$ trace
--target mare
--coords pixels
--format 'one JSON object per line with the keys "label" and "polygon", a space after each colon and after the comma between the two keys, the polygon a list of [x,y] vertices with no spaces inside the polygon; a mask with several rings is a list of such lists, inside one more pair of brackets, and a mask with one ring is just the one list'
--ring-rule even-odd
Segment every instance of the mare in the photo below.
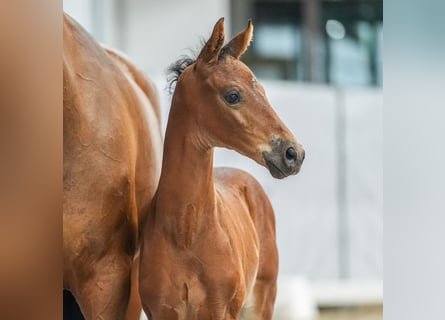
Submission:
{"label": "mare", "polygon": [[246,172],[229,168],[213,168],[213,147],[223,147],[232,149],[268,168],[273,177],[280,178],[299,173],[304,157],[304,150],[272,108],[261,85],[248,67],[239,60],[251,41],[253,30],[252,23],[224,46],[224,21],[222,17],[216,24],[211,35],[196,60],[185,58],[172,67],[177,76],[165,138],[161,176],[153,205],[143,227],[139,289],[143,308],[150,320],[237,319],[271,319],[276,293],[276,282],[278,270],[278,257],[275,234],[275,221],[273,209],[260,184]]}
{"label": "mare", "polygon": [[141,309],[137,283],[138,258],[140,225],[150,207],[159,180],[162,155],[162,145],[159,103],[155,89],[151,82],[123,55],[101,46],[76,22],[65,14],[63,20],[63,140],[63,175],[64,192],[63,209],[63,284],[75,297],[86,319],[139,319]]}

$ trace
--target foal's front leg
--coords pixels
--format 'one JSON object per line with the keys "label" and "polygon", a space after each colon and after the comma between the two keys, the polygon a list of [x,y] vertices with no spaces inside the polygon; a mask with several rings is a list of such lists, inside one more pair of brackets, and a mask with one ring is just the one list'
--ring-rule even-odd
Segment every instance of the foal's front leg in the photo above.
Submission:
{"label": "foal's front leg", "polygon": [[271,320],[273,315],[275,299],[276,297],[276,282],[269,279],[257,279],[254,289],[252,293],[253,305],[249,308],[244,309],[241,315],[240,320]]}

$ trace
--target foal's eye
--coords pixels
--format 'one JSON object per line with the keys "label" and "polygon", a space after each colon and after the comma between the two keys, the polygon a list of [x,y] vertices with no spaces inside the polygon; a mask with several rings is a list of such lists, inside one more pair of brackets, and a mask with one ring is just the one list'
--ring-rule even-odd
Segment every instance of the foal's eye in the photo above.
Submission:
{"label": "foal's eye", "polygon": [[239,92],[235,90],[230,90],[224,97],[224,98],[228,104],[232,104],[233,105],[239,103],[241,100],[241,96]]}

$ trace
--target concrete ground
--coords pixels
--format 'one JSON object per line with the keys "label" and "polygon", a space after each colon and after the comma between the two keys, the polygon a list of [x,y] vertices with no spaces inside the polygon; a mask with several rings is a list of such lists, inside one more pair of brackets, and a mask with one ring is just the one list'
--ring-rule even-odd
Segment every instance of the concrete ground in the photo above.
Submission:
{"label": "concrete ground", "polygon": [[320,309],[320,315],[319,320],[383,320],[383,308],[382,304],[377,306],[356,307],[344,308],[336,308]]}

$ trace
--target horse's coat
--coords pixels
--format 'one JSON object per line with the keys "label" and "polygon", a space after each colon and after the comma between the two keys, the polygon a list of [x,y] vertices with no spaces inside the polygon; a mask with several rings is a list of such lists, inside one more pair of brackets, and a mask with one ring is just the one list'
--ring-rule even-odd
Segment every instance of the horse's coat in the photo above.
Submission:
{"label": "horse's coat", "polygon": [[247,48],[252,36],[253,28],[251,23],[224,47],[224,25],[222,19],[217,22],[210,38],[205,45],[195,63],[189,62],[178,78],[173,98],[166,132],[161,176],[152,209],[143,229],[140,276],[140,290],[143,307],[150,320],[176,320],[271,319],[276,292],[276,280],[278,269],[278,255],[276,246],[274,213],[266,194],[255,179],[243,171],[227,168],[213,169],[213,146],[231,148],[267,167],[274,177],[281,178],[299,172],[305,152],[272,109],[261,86],[247,67],[238,59]]}
{"label": "horse's coat", "polygon": [[[159,103],[153,85],[122,55],[102,47],[80,26],[65,14],[63,24],[64,47],[63,51],[64,165],[63,238],[64,262],[64,287],[73,292],[86,319],[123,319],[128,308],[127,319],[139,319],[140,307],[137,284],[137,271],[138,261],[134,261],[139,245],[139,226],[147,213],[159,180],[162,150]],[[130,306],[129,306],[130,290],[132,295]]]}

